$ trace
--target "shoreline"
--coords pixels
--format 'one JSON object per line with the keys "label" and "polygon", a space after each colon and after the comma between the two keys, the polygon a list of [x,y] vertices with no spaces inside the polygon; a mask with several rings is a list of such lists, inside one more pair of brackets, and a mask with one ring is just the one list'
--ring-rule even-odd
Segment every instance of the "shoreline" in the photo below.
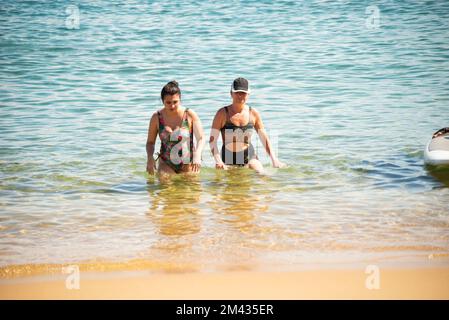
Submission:
{"label": "shoreline", "polygon": [[359,269],[330,269],[283,272],[241,271],[203,273],[192,272],[170,273],[152,273],[148,271],[83,272],[80,277],[79,288],[67,289],[68,276],[61,275],[31,276],[0,280],[0,300],[29,299],[107,299],[208,300],[256,300],[267,299],[271,300],[284,299],[288,300],[311,299],[449,299],[449,266],[440,268],[382,268],[378,270],[378,278],[373,278],[375,272],[369,273]]}

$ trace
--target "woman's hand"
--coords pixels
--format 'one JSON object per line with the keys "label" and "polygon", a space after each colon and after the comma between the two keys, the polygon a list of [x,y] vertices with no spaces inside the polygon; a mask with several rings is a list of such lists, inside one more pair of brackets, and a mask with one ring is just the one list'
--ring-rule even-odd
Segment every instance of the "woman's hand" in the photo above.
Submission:
{"label": "woman's hand", "polygon": [[283,163],[277,159],[274,159],[272,162],[272,166],[275,168],[284,168],[288,166],[284,163]]}
{"label": "woman's hand", "polygon": [[201,166],[201,162],[193,161],[191,165],[191,172],[195,173],[199,173]]}
{"label": "woman's hand", "polygon": [[195,173],[199,173],[201,166],[201,153],[195,152],[194,151],[193,156],[192,163],[190,169],[190,171]]}
{"label": "woman's hand", "polygon": [[216,162],[216,169],[226,170],[228,169],[227,165],[222,162],[218,162],[217,164]]}
{"label": "woman's hand", "polygon": [[154,175],[155,163],[154,159],[152,157],[148,159],[147,162],[146,170],[150,175]]}

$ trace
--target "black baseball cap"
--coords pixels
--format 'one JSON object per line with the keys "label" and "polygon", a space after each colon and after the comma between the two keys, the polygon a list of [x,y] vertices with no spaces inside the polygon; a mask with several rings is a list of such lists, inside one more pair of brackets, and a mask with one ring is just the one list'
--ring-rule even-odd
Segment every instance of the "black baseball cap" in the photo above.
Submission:
{"label": "black baseball cap", "polygon": [[244,78],[240,77],[238,78],[236,78],[233,82],[231,89],[232,92],[243,92],[248,93],[250,92],[248,80]]}

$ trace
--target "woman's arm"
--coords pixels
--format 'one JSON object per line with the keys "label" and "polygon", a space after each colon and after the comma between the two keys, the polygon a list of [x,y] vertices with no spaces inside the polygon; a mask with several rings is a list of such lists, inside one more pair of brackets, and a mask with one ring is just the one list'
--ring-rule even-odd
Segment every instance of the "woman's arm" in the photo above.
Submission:
{"label": "woman's arm", "polygon": [[260,115],[256,110],[252,109],[252,113],[255,120],[255,124],[254,125],[260,139],[264,147],[272,162],[272,166],[276,168],[280,168],[285,166],[285,164],[279,161],[277,157],[276,156],[267,133],[266,132]]}
{"label": "woman's arm", "polygon": [[209,141],[209,145],[214,159],[216,164],[216,168],[219,169],[227,169],[227,167],[223,162],[220,156],[220,154],[218,148],[217,142],[220,135],[220,131],[223,126],[225,118],[224,110],[223,108],[219,110],[218,110],[213,120],[210,137]]}
{"label": "woman's arm", "polygon": [[201,122],[199,118],[195,112],[189,108],[188,113],[192,120],[193,128],[193,133],[195,137],[196,141],[196,149],[193,153],[193,164],[192,162],[193,167],[192,168],[193,172],[198,172],[200,168],[201,164],[202,152],[205,143],[204,134]]}
{"label": "woman's arm", "polygon": [[148,133],[146,145],[147,159],[147,165],[146,170],[149,174],[153,175],[154,174],[155,164],[154,158],[153,158],[155,142],[157,136],[159,123],[157,113],[154,113],[149,123]]}

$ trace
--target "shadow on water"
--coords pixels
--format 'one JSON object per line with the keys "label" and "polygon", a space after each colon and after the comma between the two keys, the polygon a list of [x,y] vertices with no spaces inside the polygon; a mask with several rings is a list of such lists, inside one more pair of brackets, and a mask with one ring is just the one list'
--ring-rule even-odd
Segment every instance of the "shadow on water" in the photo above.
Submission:
{"label": "shadow on water", "polygon": [[431,176],[446,187],[449,187],[449,165],[443,166],[426,165],[425,168],[428,174]]}
{"label": "shadow on water", "polygon": [[116,185],[113,186],[108,189],[102,189],[103,192],[112,193],[140,193],[146,190],[146,185],[144,184],[140,181],[134,181],[132,182],[127,182]]}
{"label": "shadow on water", "polygon": [[[364,160],[352,167],[352,169],[370,180],[375,188],[386,189],[404,188],[415,191],[426,191],[442,186],[437,182],[442,182],[441,177],[444,177],[444,172],[438,171],[434,174],[429,171],[424,164],[421,153],[402,153],[379,160]],[[436,179],[435,174],[441,178]],[[447,178],[446,183],[447,186]]]}

